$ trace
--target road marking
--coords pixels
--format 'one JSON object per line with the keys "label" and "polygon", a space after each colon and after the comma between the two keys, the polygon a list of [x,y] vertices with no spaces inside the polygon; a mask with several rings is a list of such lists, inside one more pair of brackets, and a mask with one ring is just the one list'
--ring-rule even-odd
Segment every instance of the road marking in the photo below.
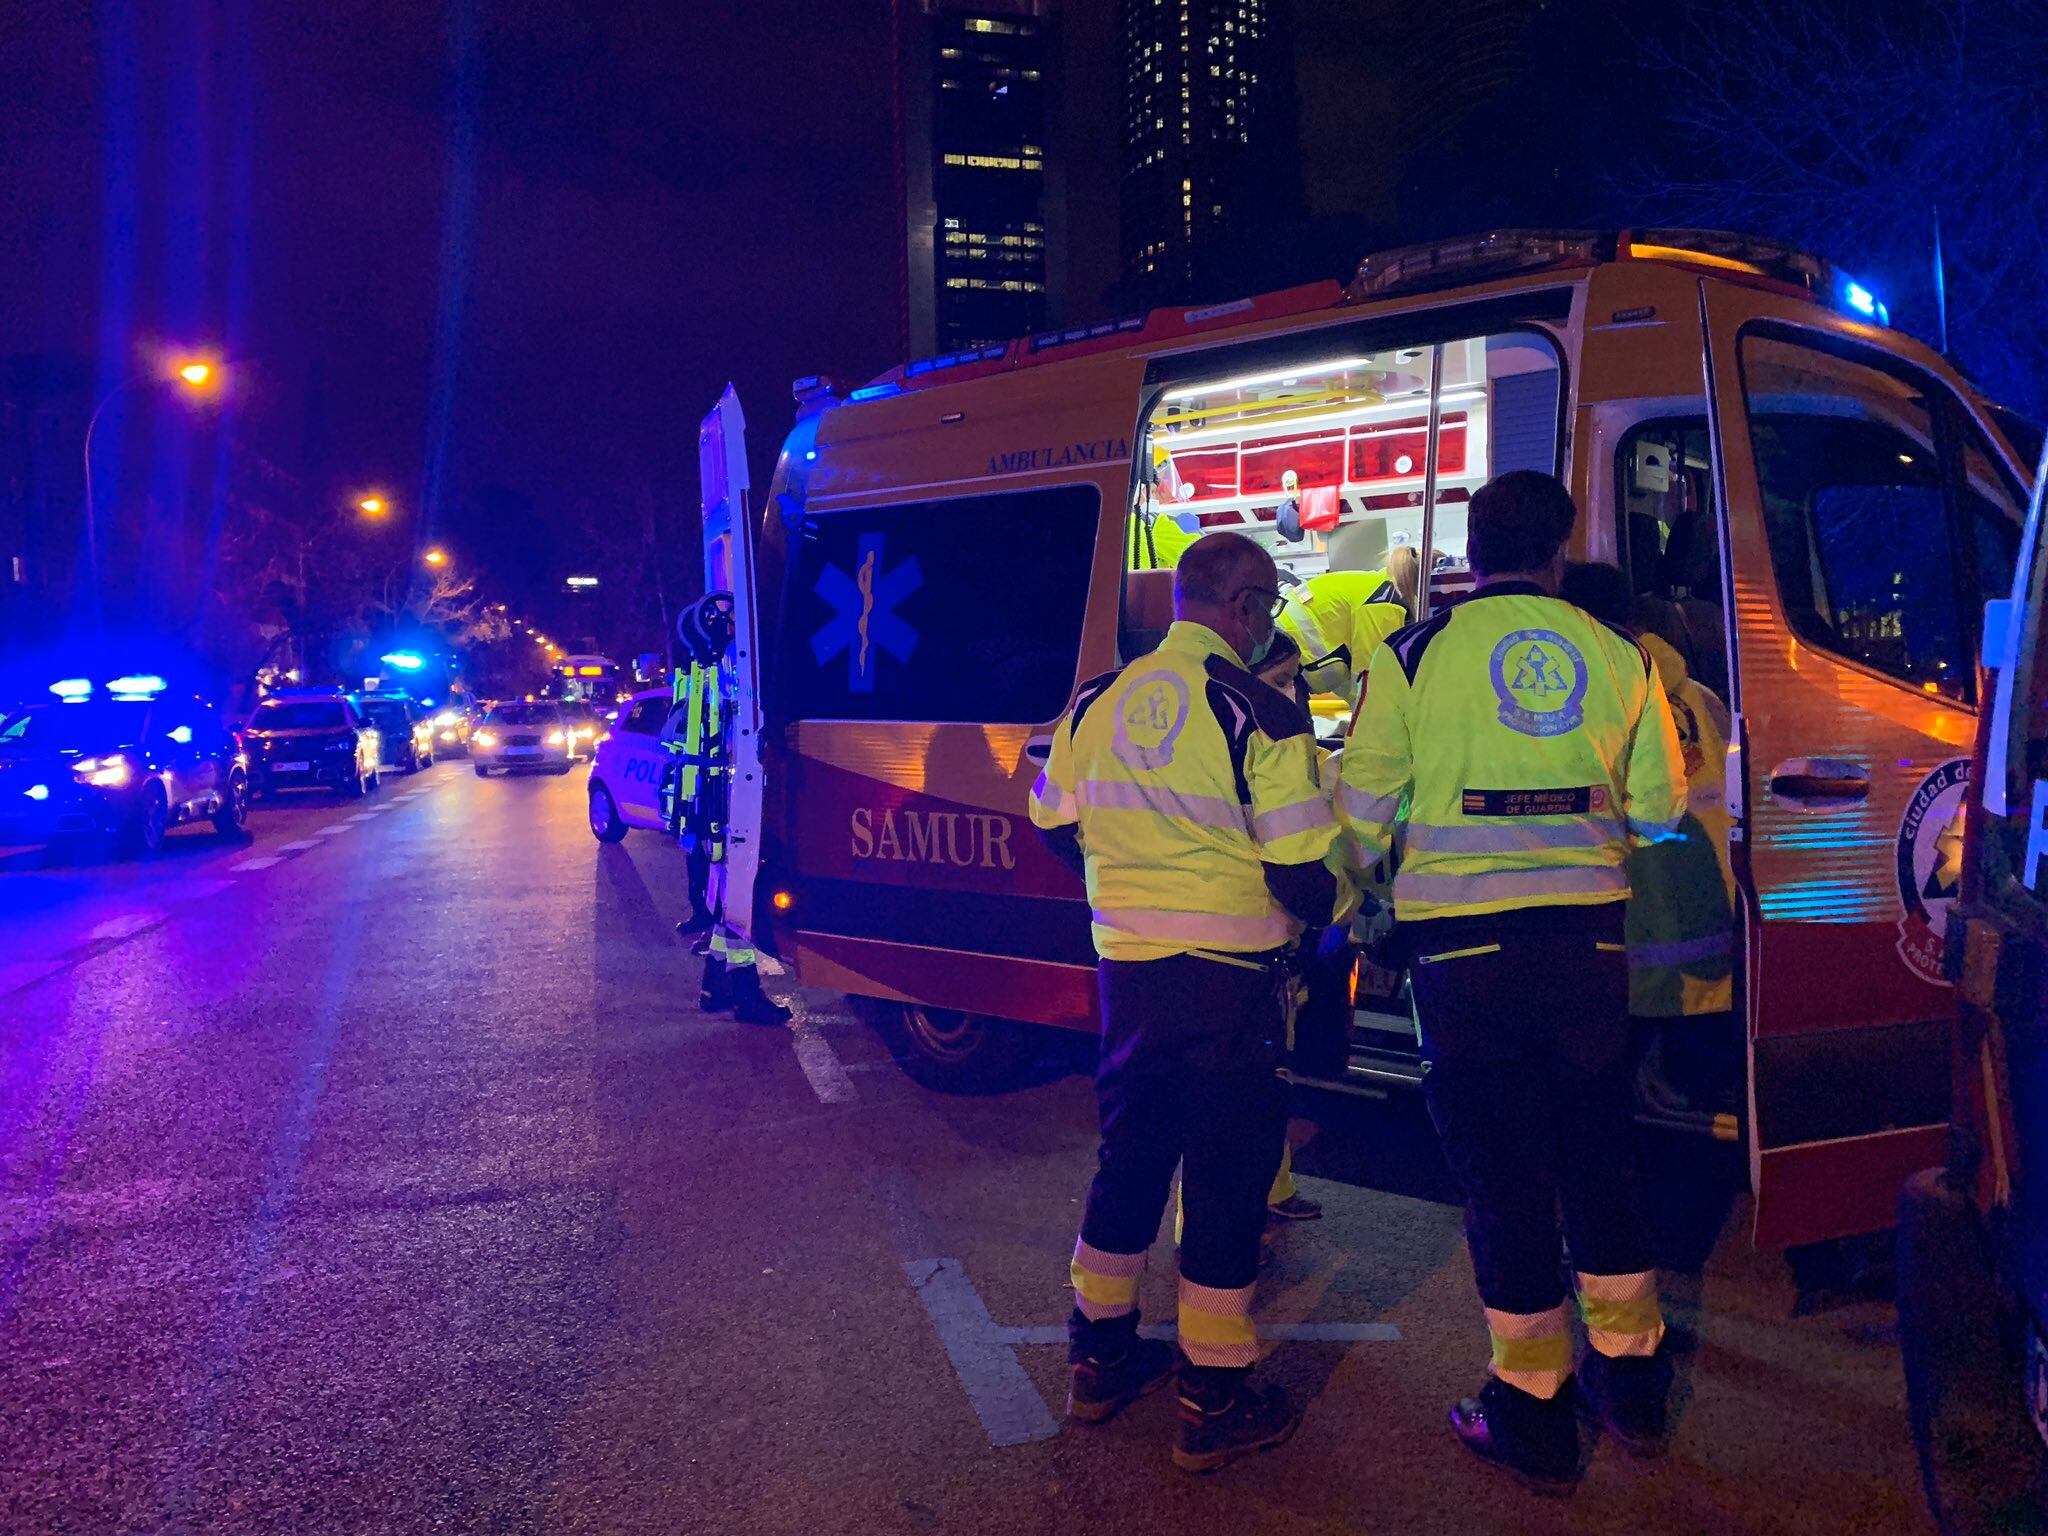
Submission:
{"label": "road marking", "polygon": [[[1258,1336],[1263,1339],[1298,1342],[1399,1342],[1403,1336],[1397,1325],[1378,1323],[1276,1323],[1256,1325]],[[995,1332],[1002,1342],[1018,1345],[1064,1345],[1069,1341],[1066,1324],[1031,1327],[996,1327]],[[1145,1337],[1164,1340],[1177,1339],[1177,1329],[1172,1324],[1142,1325],[1139,1332]]]}
{"label": "road marking", "polygon": [[121,915],[102,923],[88,933],[88,941],[121,941],[163,921],[165,915],[160,912],[136,912]]}
{"label": "road marking", "polygon": [[314,835],[322,837],[335,835],[350,829],[349,823],[344,821],[329,824],[317,829]]}
{"label": "road marking", "polygon": [[373,812],[360,812],[346,818],[347,823],[360,823],[371,819]]}
{"label": "road marking", "polygon": [[283,862],[282,857],[265,855],[246,859],[229,866],[230,873],[253,872],[263,870]]}
{"label": "road marking", "polygon": [[860,1099],[856,1087],[816,1023],[800,1012],[790,1026],[794,1039],[794,1050],[798,1063],[820,1101],[829,1104],[854,1102]]}
{"label": "road marking", "polygon": [[994,1447],[1052,1438],[1060,1428],[1018,1359],[1013,1344],[999,1331],[980,1295],[956,1259],[925,1259],[906,1262],[902,1267],[923,1304],[970,1403]]}
{"label": "road marking", "polygon": [[315,837],[286,843],[279,845],[280,852],[302,852],[321,845],[319,837]]}

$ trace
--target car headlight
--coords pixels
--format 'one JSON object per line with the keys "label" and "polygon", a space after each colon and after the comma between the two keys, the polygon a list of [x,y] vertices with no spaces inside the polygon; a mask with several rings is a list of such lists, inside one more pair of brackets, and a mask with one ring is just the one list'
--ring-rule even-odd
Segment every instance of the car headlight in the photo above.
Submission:
{"label": "car headlight", "polygon": [[94,787],[117,787],[128,782],[132,771],[128,760],[119,753],[103,757],[82,759],[73,765],[73,771],[79,782]]}
{"label": "car headlight", "polygon": [[440,739],[444,741],[453,741],[456,737],[456,732],[452,730],[442,730],[440,733]]}
{"label": "car headlight", "polygon": [[445,711],[436,717],[435,724],[444,728],[451,728],[457,724],[459,718],[454,711]]}
{"label": "car headlight", "polygon": [[546,738],[546,745],[563,745],[567,739],[564,732],[558,730],[548,734]]}
{"label": "car headlight", "polygon": [[474,739],[477,745],[487,748],[495,748],[498,744],[498,737],[493,733],[487,730],[475,732]]}

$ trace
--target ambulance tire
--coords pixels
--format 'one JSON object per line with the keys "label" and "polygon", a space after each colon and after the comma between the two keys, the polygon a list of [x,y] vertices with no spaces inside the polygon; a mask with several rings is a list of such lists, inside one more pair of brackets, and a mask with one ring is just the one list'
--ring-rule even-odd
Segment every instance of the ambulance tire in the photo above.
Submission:
{"label": "ambulance tire", "polygon": [[1929,1506],[1941,1536],[1979,1536],[2042,1528],[2027,1519],[2040,1500],[2046,1468],[2042,1444],[2027,1420],[2018,1317],[1999,1283],[1986,1232],[1966,1189],[1960,1188],[1944,1169],[1929,1169],[1910,1178],[1901,1195],[1897,1236],[1898,1309],[1910,1424]]}
{"label": "ambulance tire", "polygon": [[1038,1057],[1043,1034],[1037,1026],[1016,1021],[911,1003],[880,1002],[875,1013],[878,1031],[904,1073],[920,1085],[941,1093],[970,1096],[999,1094],[1020,1084]]}

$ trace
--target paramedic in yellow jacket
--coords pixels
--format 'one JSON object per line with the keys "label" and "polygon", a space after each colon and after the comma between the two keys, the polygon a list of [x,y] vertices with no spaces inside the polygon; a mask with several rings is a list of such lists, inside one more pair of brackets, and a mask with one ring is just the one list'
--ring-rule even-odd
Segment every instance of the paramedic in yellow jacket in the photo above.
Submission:
{"label": "paramedic in yellow jacket", "polygon": [[[1663,637],[1639,629],[1638,640],[1651,657],[1671,707],[1687,775],[1688,809],[1677,838],[1637,847],[1630,856],[1627,926],[1631,1013],[1642,1027],[1686,1020],[1686,1027],[1657,1029],[1658,1078],[1701,1105],[1725,1100],[1733,1086],[1727,1063],[1740,1057],[1734,1026],[1732,980],[1735,951],[1734,882],[1729,857],[1729,816],[1725,800],[1727,706],[1691,675],[1683,658]],[[1613,565],[1574,563],[1566,572],[1560,595],[1610,625],[1630,622],[1634,608],[1628,578]]]}
{"label": "paramedic in yellow jacket", "polygon": [[1576,512],[1566,489],[1549,475],[1517,470],[1492,480],[1470,502],[1469,550],[1476,588],[1465,602],[1397,633],[1373,657],[1363,708],[1343,756],[1338,810],[1362,868],[1394,849],[1397,931],[1406,931],[1415,1006],[1429,1068],[1424,1092],[1448,1162],[1467,1196],[1467,1236],[1492,1343],[1490,1379],[1450,1411],[1451,1426],[1468,1449],[1542,1487],[1569,1488],[1580,1466],[1559,1205],[1590,1342],[1584,1382],[1612,1436],[1630,1450],[1655,1451],[1663,1442],[1668,1385],[1649,1231],[1634,1164],[1624,912],[1630,844],[1671,837],[1685,813],[1685,778],[1669,709],[1648,657],[1633,639],[1555,597]]}
{"label": "paramedic in yellow jacket", "polygon": [[1331,921],[1341,884],[1326,861],[1336,842],[1336,820],[1317,780],[1314,740],[1302,712],[1249,673],[1271,645],[1280,593],[1273,559],[1243,535],[1218,532],[1189,547],[1175,570],[1175,621],[1158,649],[1084,686],[1056,732],[1029,809],[1055,851],[1083,870],[1098,955],[1102,1032],[1097,1084],[1101,1145],[1070,1270],[1077,1303],[1070,1317],[1071,1417],[1098,1423],[1172,1374],[1172,1351],[1137,1334],[1139,1280],[1179,1166],[1186,1214],[1179,1279],[1180,1423],[1174,1461],[1201,1472],[1287,1438],[1299,1417],[1281,1392],[1248,1382],[1257,1347],[1250,1309],[1267,1206],[1285,1129],[1285,1085],[1278,1076],[1292,988],[1292,945],[1305,926]]}
{"label": "paramedic in yellow jacket", "polygon": [[1312,575],[1287,591],[1278,627],[1294,639],[1302,652],[1302,674],[1312,691],[1356,702],[1358,683],[1380,642],[1411,619],[1392,580],[1382,571],[1330,571]]}

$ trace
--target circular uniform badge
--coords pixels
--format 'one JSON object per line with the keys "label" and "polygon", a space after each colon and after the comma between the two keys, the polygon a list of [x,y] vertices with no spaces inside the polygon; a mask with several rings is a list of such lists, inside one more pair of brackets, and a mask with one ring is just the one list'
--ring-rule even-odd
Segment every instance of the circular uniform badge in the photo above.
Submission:
{"label": "circular uniform badge", "polygon": [[1118,710],[1111,748],[1113,755],[1128,767],[1142,771],[1156,771],[1171,765],[1179,738],[1188,721],[1192,698],[1186,681],[1177,673],[1163,668],[1137,678],[1124,693]]}
{"label": "circular uniform badge", "polygon": [[1584,718],[1583,704],[1587,685],[1587,668],[1584,657],[1571,641],[1549,629],[1522,629],[1507,634],[1495,646],[1490,661],[1491,681],[1499,702],[1498,718],[1503,725],[1523,734],[1540,737],[1558,736],[1579,727]]}
{"label": "circular uniform badge", "polygon": [[1961,757],[1942,764],[1928,774],[1907,801],[1896,843],[1896,872],[1902,909],[1897,950],[1911,971],[1932,985],[1948,985],[1941,962],[1948,917],[1959,892],[1962,863],[1963,803],[1970,775],[1970,760]]}

